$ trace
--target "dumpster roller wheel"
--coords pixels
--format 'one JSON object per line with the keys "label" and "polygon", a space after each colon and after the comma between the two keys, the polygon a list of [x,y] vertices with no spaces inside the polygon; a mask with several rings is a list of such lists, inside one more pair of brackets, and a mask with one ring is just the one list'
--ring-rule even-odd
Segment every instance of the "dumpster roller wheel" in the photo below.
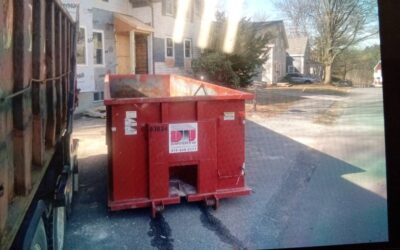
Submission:
{"label": "dumpster roller wheel", "polygon": [[152,204],[152,218],[156,218],[156,216],[157,214],[162,212],[163,210],[164,212],[165,207],[163,202],[161,201],[157,202],[153,201]]}
{"label": "dumpster roller wheel", "polygon": [[206,206],[210,206],[211,207],[215,210],[217,210],[219,206],[219,199],[215,196],[211,196],[213,197],[206,197],[204,201]]}

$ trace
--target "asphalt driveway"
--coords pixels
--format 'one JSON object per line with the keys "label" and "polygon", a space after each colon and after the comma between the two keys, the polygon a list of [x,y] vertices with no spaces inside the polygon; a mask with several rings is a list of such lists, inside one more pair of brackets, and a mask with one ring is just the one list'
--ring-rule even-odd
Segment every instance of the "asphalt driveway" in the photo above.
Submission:
{"label": "asphalt driveway", "polygon": [[[182,203],[178,205],[168,206],[158,219],[150,219],[150,209],[141,209],[116,212],[108,212],[106,205],[107,196],[106,179],[107,156],[104,143],[105,121],[100,119],[83,118],[76,120],[75,136],[81,139],[79,153],[80,179],[80,192],[75,197],[73,208],[73,215],[67,226],[65,249],[250,249],[292,247],[386,241],[388,237],[387,230],[387,206],[385,197],[374,185],[367,186],[364,182],[345,177],[379,172],[378,177],[370,180],[382,183],[382,172],[384,168],[384,155],[372,147],[354,147],[366,154],[373,152],[373,157],[378,158],[372,167],[365,163],[366,159],[357,160],[345,154],[341,148],[359,144],[343,140],[335,140],[333,136],[325,136],[327,131],[342,131],[345,127],[356,132],[356,139],[371,137],[371,129],[362,130],[354,129],[365,123],[352,116],[360,112],[366,112],[372,120],[377,119],[372,123],[374,138],[383,141],[383,127],[379,121],[384,119],[379,112],[372,112],[364,102],[370,103],[372,97],[379,100],[381,93],[361,92],[356,91],[357,99],[345,99],[349,97],[315,96],[294,103],[287,112],[267,120],[260,116],[250,117],[246,124],[246,175],[247,185],[253,189],[253,193],[246,197],[222,200],[219,209],[215,211],[196,203]],[[317,118],[322,115],[334,117],[327,123],[319,122]],[[346,111],[348,106],[356,106],[358,111],[351,115],[353,111]],[[337,144],[328,147],[326,141]],[[304,129],[314,124],[314,129]]]}

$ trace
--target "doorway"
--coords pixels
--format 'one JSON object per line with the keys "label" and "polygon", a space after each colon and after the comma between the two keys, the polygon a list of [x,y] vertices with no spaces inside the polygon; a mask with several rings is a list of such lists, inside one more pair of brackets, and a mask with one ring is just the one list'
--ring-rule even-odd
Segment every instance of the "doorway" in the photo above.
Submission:
{"label": "doorway", "polygon": [[148,54],[147,39],[147,35],[145,34],[135,33],[135,50],[136,62],[136,66],[135,70],[136,74],[147,74],[148,72]]}
{"label": "doorway", "polygon": [[[117,70],[117,74],[131,74],[135,71],[135,74],[148,74],[148,53],[147,34],[135,33],[134,38],[133,46],[131,46],[131,37],[129,32],[117,32],[116,35],[116,50]],[[130,51],[133,49],[134,47],[134,51]],[[134,60],[131,58],[134,57]]]}
{"label": "doorway", "polygon": [[129,32],[125,32],[121,33],[116,33],[116,51],[117,69],[117,74],[128,74],[132,73],[131,66],[131,62],[130,41],[130,37]]}

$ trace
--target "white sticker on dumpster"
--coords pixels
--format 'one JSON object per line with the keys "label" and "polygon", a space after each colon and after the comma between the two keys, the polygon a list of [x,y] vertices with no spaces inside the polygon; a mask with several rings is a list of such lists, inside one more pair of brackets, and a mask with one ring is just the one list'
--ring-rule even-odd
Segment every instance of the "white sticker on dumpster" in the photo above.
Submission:
{"label": "white sticker on dumpster", "polygon": [[198,152],[198,123],[182,123],[180,124],[169,124],[169,153],[177,153],[194,152]]}
{"label": "white sticker on dumpster", "polygon": [[124,119],[125,131],[125,135],[136,135],[137,133],[137,112],[135,111],[126,111],[125,120]]}
{"label": "white sticker on dumpster", "polygon": [[227,121],[235,120],[235,112],[224,112],[224,120]]}
{"label": "white sticker on dumpster", "polygon": [[136,120],[137,116],[137,111],[126,111],[126,118],[135,118]]}

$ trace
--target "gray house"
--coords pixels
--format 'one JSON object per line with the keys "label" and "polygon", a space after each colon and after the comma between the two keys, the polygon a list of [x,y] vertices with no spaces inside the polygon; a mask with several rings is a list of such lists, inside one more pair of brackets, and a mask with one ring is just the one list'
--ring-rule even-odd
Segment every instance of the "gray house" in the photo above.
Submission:
{"label": "gray house", "polygon": [[289,47],[287,50],[287,73],[300,73],[306,75],[310,75],[310,50],[308,41],[308,37],[289,37],[288,40]]}
{"label": "gray house", "polygon": [[288,48],[288,41],[283,21],[281,19],[276,21],[262,22],[257,22],[253,23],[257,29],[260,34],[270,34],[272,38],[269,44],[267,45],[269,49],[268,59],[260,69],[260,74],[254,79],[260,81],[265,82],[268,84],[273,84],[277,83],[280,79],[284,77],[286,73],[286,51]]}
{"label": "gray house", "polygon": [[287,50],[287,73],[300,73],[309,76],[311,76],[318,80],[321,80],[323,76],[323,66],[321,63],[317,62],[311,58],[311,51],[309,41],[307,37],[300,37],[294,36],[296,37],[289,37],[288,40],[289,47]]}
{"label": "gray house", "polygon": [[200,53],[200,49],[196,47],[203,5],[203,0],[187,0],[186,5],[186,17],[184,18],[181,39],[173,39],[177,13],[177,0],[62,0],[63,4],[74,18],[78,13],[80,27],[77,44],[77,67],[78,87],[80,91],[78,112],[102,103],[104,77],[107,72],[122,74],[138,74],[149,73],[164,74],[175,73],[182,74],[191,69],[191,59],[198,57]]}

